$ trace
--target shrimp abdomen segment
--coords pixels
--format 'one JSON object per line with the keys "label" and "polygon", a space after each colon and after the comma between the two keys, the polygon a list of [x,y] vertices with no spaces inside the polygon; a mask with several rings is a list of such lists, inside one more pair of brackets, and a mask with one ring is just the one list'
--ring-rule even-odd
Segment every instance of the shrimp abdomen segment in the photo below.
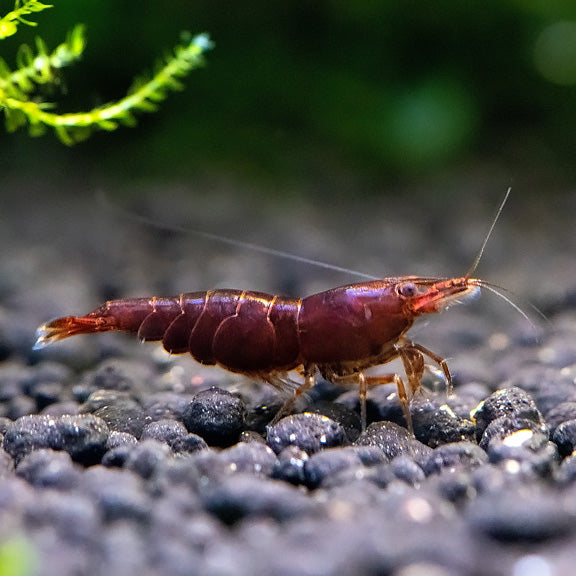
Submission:
{"label": "shrimp abdomen segment", "polygon": [[[205,305],[191,330],[187,348],[194,358],[203,363],[219,364],[234,372],[261,374],[277,370],[290,369],[298,365],[299,352],[297,332],[297,320],[298,300],[285,298],[281,299],[265,293],[230,290],[216,290],[207,293]],[[187,302],[187,294],[183,300]]]}
{"label": "shrimp abdomen segment", "polygon": [[75,335],[116,330],[134,333],[143,341],[161,341],[167,351],[174,354],[189,352],[198,362],[208,365],[220,364],[232,372],[263,375],[277,370],[290,370],[300,364],[299,344],[297,326],[299,300],[276,297],[265,293],[236,290],[213,290],[215,291],[187,293],[173,298],[140,298],[110,301],[85,316],[77,317],[71,316],[54,320],[40,327],[38,333],[37,348],[57,340]]}

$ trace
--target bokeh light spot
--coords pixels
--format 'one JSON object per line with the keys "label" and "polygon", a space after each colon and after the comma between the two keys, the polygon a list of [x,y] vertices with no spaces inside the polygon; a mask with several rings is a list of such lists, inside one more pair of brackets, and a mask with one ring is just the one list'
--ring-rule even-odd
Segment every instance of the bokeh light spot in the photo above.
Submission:
{"label": "bokeh light spot", "polygon": [[561,21],[553,24],[543,29],[536,41],[534,51],[534,62],[537,69],[544,78],[556,84],[563,85],[571,85],[576,84],[576,21]]}

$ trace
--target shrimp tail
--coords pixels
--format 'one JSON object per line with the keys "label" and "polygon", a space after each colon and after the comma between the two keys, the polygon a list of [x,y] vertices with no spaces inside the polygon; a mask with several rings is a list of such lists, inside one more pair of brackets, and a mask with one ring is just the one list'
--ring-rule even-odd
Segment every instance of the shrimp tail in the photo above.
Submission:
{"label": "shrimp tail", "polygon": [[33,348],[37,350],[62,339],[77,335],[108,331],[116,328],[115,324],[111,322],[112,318],[93,317],[85,316],[81,317],[69,316],[68,317],[58,318],[41,325],[36,332],[36,341]]}

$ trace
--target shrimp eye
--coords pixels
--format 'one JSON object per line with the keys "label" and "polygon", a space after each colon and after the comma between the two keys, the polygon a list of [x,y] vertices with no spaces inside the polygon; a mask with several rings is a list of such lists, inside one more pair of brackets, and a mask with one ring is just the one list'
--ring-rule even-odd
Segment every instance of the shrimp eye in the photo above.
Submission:
{"label": "shrimp eye", "polygon": [[400,284],[397,288],[397,293],[401,296],[408,298],[414,297],[417,292],[417,288],[415,283],[411,282],[407,282]]}

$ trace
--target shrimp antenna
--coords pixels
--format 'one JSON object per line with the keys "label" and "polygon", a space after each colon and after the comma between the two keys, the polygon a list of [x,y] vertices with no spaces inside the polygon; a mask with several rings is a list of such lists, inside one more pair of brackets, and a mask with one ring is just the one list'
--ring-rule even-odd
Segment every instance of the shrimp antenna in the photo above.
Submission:
{"label": "shrimp antenna", "polygon": [[509,187],[502,201],[499,206],[495,215],[493,219],[490,227],[486,235],[479,251],[470,268],[466,273],[465,278],[469,279],[471,275],[475,272],[477,268],[485,250],[487,244],[504,207],[511,192],[511,187]]}
{"label": "shrimp antenna", "polygon": [[379,279],[377,277],[357,271],[305,257],[288,252],[245,241],[231,238],[221,235],[179,225],[162,223],[138,213],[132,212],[112,203],[105,192],[98,190],[96,194],[98,202],[102,204],[106,209],[112,210],[133,221],[158,229],[182,233],[199,237],[225,244],[261,253],[277,258],[286,259],[342,273],[349,274],[371,280]]}

